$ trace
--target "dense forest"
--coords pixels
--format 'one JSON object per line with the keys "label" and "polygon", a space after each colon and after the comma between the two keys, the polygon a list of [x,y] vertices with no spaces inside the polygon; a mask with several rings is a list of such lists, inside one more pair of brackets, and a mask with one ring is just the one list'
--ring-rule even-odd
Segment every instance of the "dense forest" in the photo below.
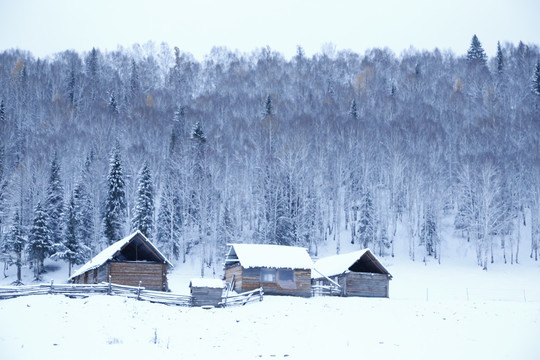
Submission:
{"label": "dense forest", "polygon": [[[219,268],[227,243],[248,242],[304,246],[316,257],[320,246],[331,244],[337,253],[346,240],[359,248],[370,247],[377,255],[394,256],[395,242],[407,242],[411,260],[440,256],[442,218],[453,217],[455,232],[475,245],[478,265],[486,268],[492,261],[518,262],[523,255],[537,259],[540,227],[540,48],[534,44],[499,44],[496,56],[489,59],[475,35],[460,56],[450,52],[409,50],[397,56],[388,49],[371,49],[362,54],[327,47],[309,59],[299,45],[296,56],[288,60],[268,47],[246,54],[215,47],[201,62],[177,48],[149,43],[106,53],[94,48],[83,54],[68,50],[45,59],[36,59],[27,51],[11,50],[0,53],[0,241],[3,261],[19,268],[31,263],[38,277],[46,257],[61,258],[72,264],[81,264],[109,244],[139,228],[169,256],[184,262],[190,255],[201,259],[201,270]],[[531,254],[518,252],[523,237],[531,241]],[[519,225],[529,221],[530,234],[522,234]],[[398,226],[407,231],[407,237],[395,237]]]}

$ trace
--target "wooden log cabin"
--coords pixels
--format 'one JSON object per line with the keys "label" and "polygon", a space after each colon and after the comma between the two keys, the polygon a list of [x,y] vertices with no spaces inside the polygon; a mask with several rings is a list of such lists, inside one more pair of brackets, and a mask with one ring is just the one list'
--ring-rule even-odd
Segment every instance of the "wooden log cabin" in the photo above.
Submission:
{"label": "wooden log cabin", "polygon": [[168,291],[167,275],[168,267],[172,265],[165,257],[140,231],[136,232],[113,244],[102,251],[91,260],[75,272],[70,278],[70,282],[78,284],[94,284],[102,282],[108,282],[110,275],[112,283],[123,285],[136,286],[140,284],[147,289],[161,291]]}
{"label": "wooden log cabin", "polygon": [[265,295],[289,295],[305,297],[311,297],[311,270],[313,263],[305,248],[274,245],[244,244],[230,244],[225,261],[225,280],[229,283],[233,282],[233,289],[238,292],[245,292],[262,287]]}
{"label": "wooden log cabin", "polygon": [[314,263],[313,280],[313,285],[330,285],[339,284],[342,296],[379,297],[389,297],[389,282],[393,277],[372,252],[368,249],[362,250],[340,255],[336,255],[320,259]]}

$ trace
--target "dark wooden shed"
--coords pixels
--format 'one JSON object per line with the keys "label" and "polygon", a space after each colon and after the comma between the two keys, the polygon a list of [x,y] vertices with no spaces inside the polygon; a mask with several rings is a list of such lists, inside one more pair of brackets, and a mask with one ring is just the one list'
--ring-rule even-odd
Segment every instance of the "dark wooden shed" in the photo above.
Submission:
{"label": "dark wooden shed", "polygon": [[313,274],[313,283],[319,285],[330,285],[339,284],[342,296],[381,297],[389,297],[389,282],[393,277],[373,253],[368,249],[364,249],[359,251],[322,258],[315,262]]}
{"label": "dark wooden shed", "polygon": [[112,283],[133,286],[138,286],[139,284],[149,290],[168,291],[167,275],[168,267],[172,265],[165,257],[140,231],[136,232],[113,244],[101,252],[72,275],[70,279],[71,283],[92,284],[109,281],[109,275]]}
{"label": "dark wooden shed", "polygon": [[313,263],[305,248],[274,245],[246,244],[231,244],[225,260],[225,280],[229,283],[234,282],[234,291],[243,292],[252,290],[262,287],[265,294],[276,295],[290,295],[306,297],[311,297],[311,270]]}
{"label": "dark wooden shed", "polygon": [[225,284],[223,280],[217,279],[208,279],[201,278],[197,279],[192,279],[190,282],[190,287],[192,298],[192,302],[193,306],[218,306],[222,300],[223,296],[223,292],[225,288]]}

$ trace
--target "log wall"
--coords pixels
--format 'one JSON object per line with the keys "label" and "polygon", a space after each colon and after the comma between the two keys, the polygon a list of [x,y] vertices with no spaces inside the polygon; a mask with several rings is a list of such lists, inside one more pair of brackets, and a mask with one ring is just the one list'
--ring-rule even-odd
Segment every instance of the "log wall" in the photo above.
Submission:
{"label": "log wall", "polygon": [[236,265],[229,266],[225,268],[225,281],[229,284],[232,280],[234,274],[234,277],[235,283],[234,290],[238,292],[242,292],[243,280],[242,282],[243,269],[240,264],[234,264]]}
{"label": "log wall", "polygon": [[[240,291],[242,292],[251,291],[262,287],[265,294],[274,295],[287,295],[307,297],[311,296],[311,269],[294,269],[295,288],[284,288],[280,285],[276,275],[276,281],[272,282],[261,282],[261,268],[243,268],[239,265],[234,265],[225,269],[226,281],[229,282],[232,278],[232,274],[235,274],[235,291]],[[277,273],[280,269],[276,269]]]}
{"label": "log wall", "polygon": [[142,286],[149,290],[166,291],[167,289],[167,282],[166,278],[167,270],[166,264],[146,262],[109,262],[111,280],[113,283],[131,286],[138,286],[140,281]]}
{"label": "log wall", "polygon": [[388,275],[372,273],[360,273],[350,272],[340,276],[339,283],[343,288],[343,292],[344,296],[376,297],[389,297],[389,280]]}

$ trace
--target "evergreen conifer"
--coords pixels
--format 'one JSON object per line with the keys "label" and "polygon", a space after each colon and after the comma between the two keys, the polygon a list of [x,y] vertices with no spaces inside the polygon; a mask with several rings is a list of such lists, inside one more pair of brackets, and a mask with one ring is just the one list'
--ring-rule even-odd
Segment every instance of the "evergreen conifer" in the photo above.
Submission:
{"label": "evergreen conifer", "polygon": [[504,58],[500,43],[499,41],[497,44],[497,52],[496,56],[497,62],[497,72],[500,74],[502,74],[504,70]]}
{"label": "evergreen conifer", "polygon": [[79,232],[78,230],[80,226],[77,216],[74,195],[72,195],[67,208],[66,217],[66,221],[64,233],[64,239],[65,239],[62,253],[57,256],[67,261],[69,265],[68,276],[71,276],[72,268],[72,264],[78,265],[84,263],[87,257],[86,254],[88,250],[82,243],[81,239],[79,237]]}
{"label": "evergreen conifer", "polygon": [[53,244],[62,244],[63,219],[64,211],[63,188],[60,176],[60,167],[57,154],[55,152],[51,165],[49,180],[47,190],[47,197],[43,207],[47,214],[48,218],[48,226],[50,233],[51,240]]}
{"label": "evergreen conifer", "polygon": [[8,253],[13,252],[15,255],[15,259],[12,259],[11,263],[16,265],[17,269],[17,279],[14,283],[14,285],[22,285],[22,268],[23,262],[22,255],[25,248],[26,242],[23,231],[19,212],[17,211],[14,217],[7,237],[4,246],[4,251]]}
{"label": "evergreen conifer", "polygon": [[487,56],[477,36],[473,34],[470,47],[467,53],[467,60],[471,65],[478,66],[478,65],[482,66],[486,65],[487,61]]}
{"label": "evergreen conifer", "polygon": [[[74,204],[74,214],[76,221],[76,235],[79,242],[88,248],[87,251],[90,251],[92,247],[92,241],[94,233],[94,225],[93,218],[94,206],[86,188],[81,181],[75,187],[73,196]],[[89,257],[89,253],[85,255]]]}
{"label": "evergreen conifer", "polygon": [[359,211],[358,228],[358,237],[363,248],[368,248],[374,240],[375,236],[374,209],[371,194],[369,190],[363,192],[362,200]]}
{"label": "evergreen conifer", "polygon": [[47,256],[52,255],[54,247],[54,244],[51,238],[51,232],[48,226],[49,222],[47,218],[47,214],[44,210],[40,202],[37,203],[34,214],[33,224],[30,231],[28,246],[28,251],[29,259],[34,262],[35,279],[38,279],[40,275],[44,270],[44,261]]}
{"label": "evergreen conifer", "polygon": [[132,228],[135,230],[139,230],[149,239],[152,237],[153,227],[154,205],[153,194],[153,188],[151,172],[146,162],[145,162],[140,172],[138,184],[137,197],[134,212],[134,216],[132,219]]}
{"label": "evergreen conifer", "polygon": [[536,64],[533,76],[532,83],[532,89],[533,93],[540,96],[540,59],[538,59]]}
{"label": "evergreen conifer", "polygon": [[124,229],[127,205],[126,204],[125,185],[121,163],[120,146],[118,139],[111,153],[109,172],[107,179],[108,188],[105,205],[104,220],[104,233],[109,245],[123,238],[124,234]]}

